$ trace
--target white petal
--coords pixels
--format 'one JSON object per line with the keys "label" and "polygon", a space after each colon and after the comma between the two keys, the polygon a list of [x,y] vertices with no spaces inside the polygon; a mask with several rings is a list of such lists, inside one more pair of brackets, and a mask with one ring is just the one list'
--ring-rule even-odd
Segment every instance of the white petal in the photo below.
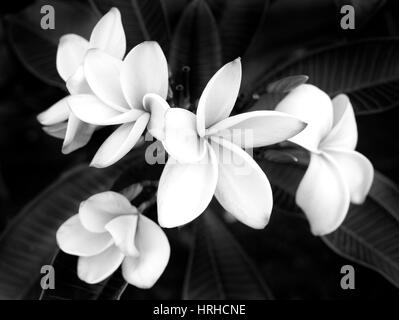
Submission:
{"label": "white petal", "polygon": [[255,111],[241,114],[231,117],[225,119],[216,124],[206,131],[206,135],[216,135],[245,148],[251,148],[265,146],[281,142],[290,138],[296,135],[306,127],[306,124],[297,118],[282,112],[272,111]]}
{"label": "white petal", "polygon": [[170,108],[166,113],[164,119],[164,138],[162,141],[166,151],[176,160],[183,163],[196,162],[204,158],[206,150],[205,145],[206,141],[198,136],[196,128],[196,116],[191,112],[181,108]]}
{"label": "white petal", "polygon": [[112,246],[103,252],[97,255],[89,257],[80,257],[78,260],[78,277],[83,281],[87,283],[92,284],[100,282],[109,277],[112,273],[116,271],[121,264],[124,258],[123,254],[116,246]]}
{"label": "white petal", "polygon": [[71,95],[80,94],[87,94],[92,93],[92,91],[87,82],[85,77],[83,65],[82,65],[77,68],[77,69],[68,79],[66,82],[66,86]]}
{"label": "white petal", "polygon": [[79,95],[73,95],[68,99],[68,103],[73,113],[81,120],[87,123],[98,125],[110,125],[119,124],[136,121],[140,117],[145,113],[144,111],[132,109],[122,113],[118,111],[104,103],[95,96],[87,94],[83,94]]}
{"label": "white petal", "polygon": [[95,130],[95,126],[86,123],[77,118],[72,112],[69,116],[68,123],[63,144],[62,151],[63,154],[68,154],[84,146],[88,143],[92,136]]}
{"label": "white petal", "polygon": [[153,286],[162,274],[168,263],[170,255],[170,246],[167,237],[158,225],[146,217],[141,215],[139,219],[136,241],[140,254],[140,256],[136,258],[132,257],[126,257],[122,265],[122,272],[126,281],[139,288],[146,289]]}
{"label": "white petal", "polygon": [[321,141],[328,133],[331,130],[333,122],[333,110],[332,103],[328,95],[313,85],[303,84],[293,90],[277,105],[276,110],[277,111],[285,112],[295,116],[307,123],[307,127],[301,132],[290,140],[307,149],[313,151],[317,150]]}
{"label": "white petal", "polygon": [[342,223],[348,211],[350,202],[349,190],[335,161],[328,155],[324,153],[320,154],[312,154],[309,166],[298,188],[296,195],[296,201],[298,205],[304,212],[310,224],[311,230],[314,235],[324,235],[335,231]]}
{"label": "white petal", "polygon": [[67,101],[68,97],[65,97],[57,102],[49,108],[41,113],[37,116],[37,119],[42,125],[49,126],[63,122],[67,120],[69,116],[70,112],[69,107]]}
{"label": "white petal", "polygon": [[111,134],[107,140],[103,143],[95,155],[90,165],[99,168],[103,168],[111,165],[118,161],[128,153],[135,145],[139,140],[145,129],[149,120],[149,113],[145,113],[138,118],[136,122],[123,124]]}
{"label": "white petal", "polygon": [[123,62],[121,73],[121,81],[122,89],[126,99],[131,107],[134,108],[141,109],[142,107],[144,95],[148,93],[154,93],[166,99],[168,91],[168,68],[166,60],[161,48],[157,42],[147,41],[136,46],[128,53]]}
{"label": "white petal", "polygon": [[110,233],[114,240],[115,245],[122,251],[124,255],[132,257],[136,257],[140,254],[137,248],[136,249],[135,239],[137,227],[138,215],[123,215],[125,216],[120,216],[110,221],[105,227]]}
{"label": "white petal", "polygon": [[66,34],[60,38],[59,44],[57,49],[56,64],[57,70],[62,79],[65,81],[72,75],[74,74],[78,67],[82,64],[85,54],[89,47],[89,42],[81,36],[74,34]]}
{"label": "white petal", "polygon": [[218,174],[217,163],[212,149],[207,144],[207,155],[201,162],[193,163],[178,163],[173,158],[169,158],[162,173],[159,183],[157,196],[158,216],[159,225],[169,228],[180,226],[190,222],[195,219],[205,210],[212,199],[216,186]]}
{"label": "white petal", "polygon": [[157,139],[162,141],[164,138],[164,124],[166,111],[170,109],[169,105],[163,98],[156,94],[146,94],[143,99],[143,105],[145,110],[150,113],[151,117],[147,126],[149,133]]}
{"label": "white petal", "polygon": [[47,134],[53,137],[60,139],[64,139],[66,134],[67,126],[67,122],[61,122],[63,123],[58,123],[50,126],[46,126],[42,128]]}
{"label": "white petal", "polygon": [[236,218],[243,223],[253,228],[258,229],[264,228],[267,224],[273,207],[273,198],[270,184],[265,174],[256,162],[252,159],[250,155],[234,144],[226,140],[212,138],[212,146],[218,160],[219,168],[219,176],[215,194],[216,197],[225,210],[229,212]]}
{"label": "white petal", "polygon": [[234,106],[239,92],[242,72],[241,69],[241,62],[239,58],[225,65],[220,69],[216,73],[210,80],[206,86],[200,98],[197,111],[197,124],[198,132],[202,137],[205,133],[205,129],[209,128],[213,125],[229,116]]}
{"label": "white petal", "polygon": [[96,48],[100,49],[117,58],[122,59],[125,53],[126,49],[126,39],[121,19],[121,14],[117,8],[111,8],[108,13],[103,16],[96,25],[93,30],[90,39],[90,48]]}
{"label": "white petal", "polygon": [[104,102],[112,107],[117,111],[124,112],[128,109],[130,109],[123,95],[120,82],[120,76],[122,61],[109,55],[102,51],[97,49],[90,49],[87,54],[84,61],[84,72],[88,83],[95,94]]}
{"label": "white petal", "polygon": [[79,216],[82,224],[88,231],[99,233],[107,231],[105,227],[106,224],[116,217],[122,215],[134,215],[138,214],[137,209],[131,205],[127,198],[116,192],[109,191],[96,194],[92,196],[85,201],[81,203],[79,210]]}
{"label": "white petal", "polygon": [[357,143],[358,135],[356,121],[354,113],[353,108],[348,97],[344,94],[340,94],[333,99],[334,115],[334,120],[332,129],[325,139],[321,142],[321,148],[343,148],[353,150],[355,149]]}
{"label": "white petal", "polygon": [[92,233],[84,228],[81,223],[78,215],[74,215],[62,224],[58,230],[56,235],[57,243],[61,250],[68,254],[80,256],[90,256],[95,255],[103,251],[112,245],[113,241],[111,236],[107,233]]}
{"label": "white petal", "polygon": [[374,177],[374,170],[370,161],[364,156],[356,151],[337,149],[325,149],[323,150],[332,157],[337,164],[346,183],[349,189],[352,203],[359,204],[363,203],[371,187]]}

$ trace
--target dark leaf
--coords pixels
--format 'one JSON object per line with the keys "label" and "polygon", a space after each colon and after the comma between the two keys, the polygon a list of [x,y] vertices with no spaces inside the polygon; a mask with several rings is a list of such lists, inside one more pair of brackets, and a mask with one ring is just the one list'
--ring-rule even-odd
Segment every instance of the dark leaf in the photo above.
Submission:
{"label": "dark leaf", "polygon": [[[184,86],[185,90],[184,95],[189,92],[191,101],[197,99],[207,83],[221,65],[222,57],[220,40],[215,20],[206,2],[202,0],[194,0],[185,10],[180,20],[173,37],[171,47],[169,61],[172,73],[177,82],[171,85],[177,86],[179,84]],[[189,67],[190,71],[183,71],[183,67]],[[177,104],[181,99],[177,96]],[[175,95],[181,93],[177,92]]]}
{"label": "dark leaf", "polygon": [[77,212],[80,202],[92,195],[102,191],[109,190],[124,169],[142,157],[142,153],[138,152],[127,157],[115,165],[105,169],[97,169],[80,166],[64,175],[24,208],[14,221],[10,224],[0,238],[0,299],[20,299],[28,292],[40,275],[41,266],[49,264],[57,249],[55,235],[58,228],[65,220]]}
{"label": "dark leaf", "polygon": [[127,50],[129,50],[141,42],[148,40],[153,40],[158,42],[166,53],[168,49],[169,33],[164,10],[161,0],[133,0],[129,1],[121,0],[91,0],[103,15],[113,7],[117,7],[120,11],[122,16],[122,22],[124,27],[127,43]]}
{"label": "dark leaf", "polygon": [[190,0],[161,0],[162,3],[165,9],[167,20],[172,34],[185,8],[190,2]]}
{"label": "dark leaf", "polygon": [[[259,86],[254,92],[260,96],[266,91],[268,84],[278,79],[292,75],[305,74],[309,75],[309,83],[316,85],[333,97],[340,93],[348,93],[357,115],[377,113],[399,106],[399,58],[399,39],[391,38],[390,39],[357,41],[357,42],[329,47],[312,53],[303,58],[282,67],[268,76],[264,77]],[[251,97],[252,93],[247,93],[246,104],[248,108],[253,102]]]}
{"label": "dark leaf", "polygon": [[183,295],[183,299],[202,299],[206,300],[227,299],[272,299],[272,294],[250,260],[241,247],[219,218],[215,217],[213,212],[209,211],[204,213],[198,221],[195,243],[189,263]]}
{"label": "dark leaf", "polygon": [[287,93],[292,90],[298,86],[307,82],[309,78],[308,76],[304,75],[295,75],[293,76],[286,77],[284,78],[276,81],[272,83],[267,86],[267,92],[272,93]]}
{"label": "dark leaf", "polygon": [[[72,33],[78,34],[88,39],[92,29],[97,21],[97,17],[88,5],[73,0],[69,1],[53,0],[39,0],[20,13],[10,16],[6,19],[7,29],[12,47],[18,57],[27,69],[40,79],[48,84],[60,87],[65,88],[64,82],[59,76],[56,69],[56,55],[59,39],[63,34]],[[55,29],[42,29],[40,23],[43,16],[40,11],[42,5],[53,5],[55,12]]]}

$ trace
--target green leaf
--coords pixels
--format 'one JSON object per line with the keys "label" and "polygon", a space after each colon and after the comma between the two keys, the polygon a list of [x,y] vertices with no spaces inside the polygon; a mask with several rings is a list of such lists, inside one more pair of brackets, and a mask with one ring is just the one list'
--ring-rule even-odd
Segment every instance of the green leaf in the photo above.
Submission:
{"label": "green leaf", "polygon": [[[196,100],[200,95],[206,84],[222,64],[222,53],[220,40],[216,22],[206,2],[202,0],[193,0],[185,10],[176,29],[172,40],[169,61],[173,77],[177,82],[171,84],[174,86],[183,85],[186,95],[188,90],[191,102]],[[179,104],[180,97],[176,97],[181,92],[175,92],[176,103]],[[187,72],[182,71],[184,67],[189,67],[191,71]]]}
{"label": "green leaf", "polygon": [[257,271],[250,259],[245,253],[239,244],[221,221],[214,213],[208,210],[201,217],[198,221],[196,232],[195,244],[192,251],[187,272],[183,295],[184,299],[206,300],[225,299],[272,299],[272,294]]}
{"label": "green leaf", "polygon": [[126,157],[115,165],[104,169],[89,168],[83,165],[76,168],[61,177],[24,208],[17,217],[8,227],[0,238],[0,299],[21,299],[26,295],[39,277],[42,265],[50,264],[54,254],[58,251],[55,237],[56,231],[63,222],[78,211],[79,203],[95,193],[109,190],[121,173],[130,165],[142,160],[142,152],[137,151]]}
{"label": "green leaf", "polygon": [[[398,249],[399,237],[399,188],[391,181],[376,171],[373,184],[368,197],[363,205],[352,205],[342,225],[334,232],[321,238],[333,251],[342,256],[374,270],[381,274],[394,285],[399,287],[399,253]],[[282,210],[300,212],[300,210],[295,204],[294,196],[306,168],[302,166],[277,164],[269,161],[261,160],[260,164],[267,174],[272,184],[277,191],[274,195],[276,207]]]}
{"label": "green leaf", "polygon": [[235,59],[240,56],[244,55],[250,45],[257,30],[264,17],[269,6],[269,0],[248,0],[244,1],[240,0],[220,0],[216,1],[212,0],[208,0],[209,5],[214,13],[219,27],[222,42],[223,62],[226,63]]}
{"label": "green leaf", "polygon": [[95,7],[103,14],[109,11],[112,7],[116,7],[120,10],[127,41],[127,50],[131,49],[138,44],[147,40],[153,40],[158,42],[166,53],[168,49],[169,39],[169,32],[167,22],[165,15],[164,8],[160,0],[133,0],[129,1],[123,0],[91,0]]}
{"label": "green leaf", "polygon": [[[7,17],[6,22],[7,31],[9,36],[11,45],[17,56],[28,70],[39,79],[50,85],[56,86],[65,89],[65,85],[63,80],[59,76],[56,69],[56,55],[59,39],[63,34],[72,33],[78,34],[88,39],[92,29],[97,21],[97,17],[88,5],[74,0],[69,1],[53,0],[39,0],[21,12]],[[42,30],[40,22],[43,16],[40,12],[42,5],[53,5],[55,12],[55,29]]]}
{"label": "green leaf", "polygon": [[268,84],[278,79],[292,75],[305,74],[309,75],[309,83],[318,86],[332,97],[340,93],[346,93],[350,98],[357,115],[371,114],[386,111],[399,105],[399,58],[399,38],[390,38],[388,39],[364,40],[346,44],[341,44],[319,50],[300,59],[282,66],[272,73],[264,77],[259,86],[251,93],[247,92],[241,106],[249,109],[253,103],[252,94],[256,93],[259,97],[263,95],[267,89]]}

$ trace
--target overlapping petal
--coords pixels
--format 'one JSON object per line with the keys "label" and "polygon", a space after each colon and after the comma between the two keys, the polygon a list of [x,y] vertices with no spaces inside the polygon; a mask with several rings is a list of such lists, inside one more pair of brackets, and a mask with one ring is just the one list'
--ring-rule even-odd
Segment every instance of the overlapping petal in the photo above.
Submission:
{"label": "overlapping petal", "polygon": [[151,117],[147,126],[149,133],[157,139],[161,141],[164,139],[164,126],[165,116],[166,112],[170,109],[169,105],[163,98],[156,94],[146,94],[143,99],[143,106],[146,111],[150,113]]}
{"label": "overlapping petal", "polygon": [[139,257],[126,257],[122,264],[122,272],[125,279],[131,284],[143,289],[152,287],[162,274],[168,263],[170,255],[170,247],[167,237],[159,226],[145,216],[140,216],[139,219],[136,240],[137,246],[140,253]]}
{"label": "overlapping petal", "polygon": [[197,111],[197,127],[199,135],[201,136],[205,135],[205,130],[209,128],[213,125],[226,118],[230,115],[236,101],[239,92],[242,72],[241,69],[241,62],[239,58],[225,65],[220,69],[216,73],[207,84],[199,100]]}
{"label": "overlapping petal", "polygon": [[57,102],[49,108],[38,115],[37,118],[40,123],[45,126],[51,126],[67,120],[69,116],[70,112],[68,103],[67,102],[68,97],[65,97]]}
{"label": "overlapping petal", "polygon": [[91,138],[95,130],[95,126],[84,122],[79,119],[72,113],[70,113],[66,130],[63,144],[62,149],[62,154],[68,154],[86,145]]}
{"label": "overlapping petal", "polygon": [[71,95],[78,94],[87,94],[92,93],[92,91],[87,82],[85,77],[84,70],[82,65],[80,65],[75,72],[70,76],[66,82],[66,86]]}
{"label": "overlapping petal", "polygon": [[212,147],[215,152],[218,164],[219,175],[215,195],[218,200],[223,207],[241,222],[253,228],[258,229],[264,228],[269,220],[273,205],[273,198],[270,184],[265,174],[251,156],[239,147],[230,142],[220,138],[212,138]]}
{"label": "overlapping petal", "polygon": [[139,217],[138,215],[123,215],[110,220],[104,228],[110,233],[113,238],[115,244],[122,252],[126,256],[133,257],[138,257],[139,253],[135,243],[137,224]]}
{"label": "overlapping petal", "polygon": [[67,122],[62,122],[50,126],[46,126],[42,128],[47,134],[53,137],[60,139],[64,139],[66,134],[67,126]]}

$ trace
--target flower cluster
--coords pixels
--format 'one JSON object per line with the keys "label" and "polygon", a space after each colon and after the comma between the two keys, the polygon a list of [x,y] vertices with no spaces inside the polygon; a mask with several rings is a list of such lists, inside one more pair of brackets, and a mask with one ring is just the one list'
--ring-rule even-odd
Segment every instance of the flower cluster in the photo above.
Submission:
{"label": "flower cluster", "polygon": [[[238,220],[253,228],[260,229],[267,225],[273,206],[273,196],[268,178],[246,150],[278,143],[289,139],[309,149],[312,153],[310,165],[298,190],[297,201],[308,217],[314,234],[323,234],[333,231],[345,217],[350,201],[357,203],[362,201],[370,188],[373,172],[372,166],[365,157],[354,151],[357,131],[352,109],[347,96],[337,96],[332,103],[327,95],[315,87],[304,85],[297,87],[280,103],[275,111],[256,111],[230,116],[239,92],[241,80],[241,60],[237,59],[223,66],[208,82],[198,102],[196,114],[182,108],[171,108],[167,101],[169,86],[167,61],[159,45],[149,41],[137,45],[125,56],[126,42],[119,11],[114,7],[95,25],[89,41],[75,35],[66,35],[61,38],[57,55],[57,70],[65,81],[70,94],[37,117],[46,132],[53,136],[64,139],[63,152],[68,153],[85,145],[97,128],[113,125],[119,126],[100,147],[90,165],[100,168],[110,166],[125,156],[140,140],[146,130],[163,145],[169,156],[158,185],[157,200],[158,221],[161,227],[171,228],[189,223],[206,210],[214,195],[221,205]],[[66,221],[58,230],[57,241],[63,252],[79,256],[78,276],[89,284],[104,280],[122,264],[122,274],[129,283],[142,288],[151,287],[161,275],[168,262],[170,250],[167,238],[159,226],[147,218],[122,195],[114,192],[104,192],[91,197],[81,204],[78,214]]]}

